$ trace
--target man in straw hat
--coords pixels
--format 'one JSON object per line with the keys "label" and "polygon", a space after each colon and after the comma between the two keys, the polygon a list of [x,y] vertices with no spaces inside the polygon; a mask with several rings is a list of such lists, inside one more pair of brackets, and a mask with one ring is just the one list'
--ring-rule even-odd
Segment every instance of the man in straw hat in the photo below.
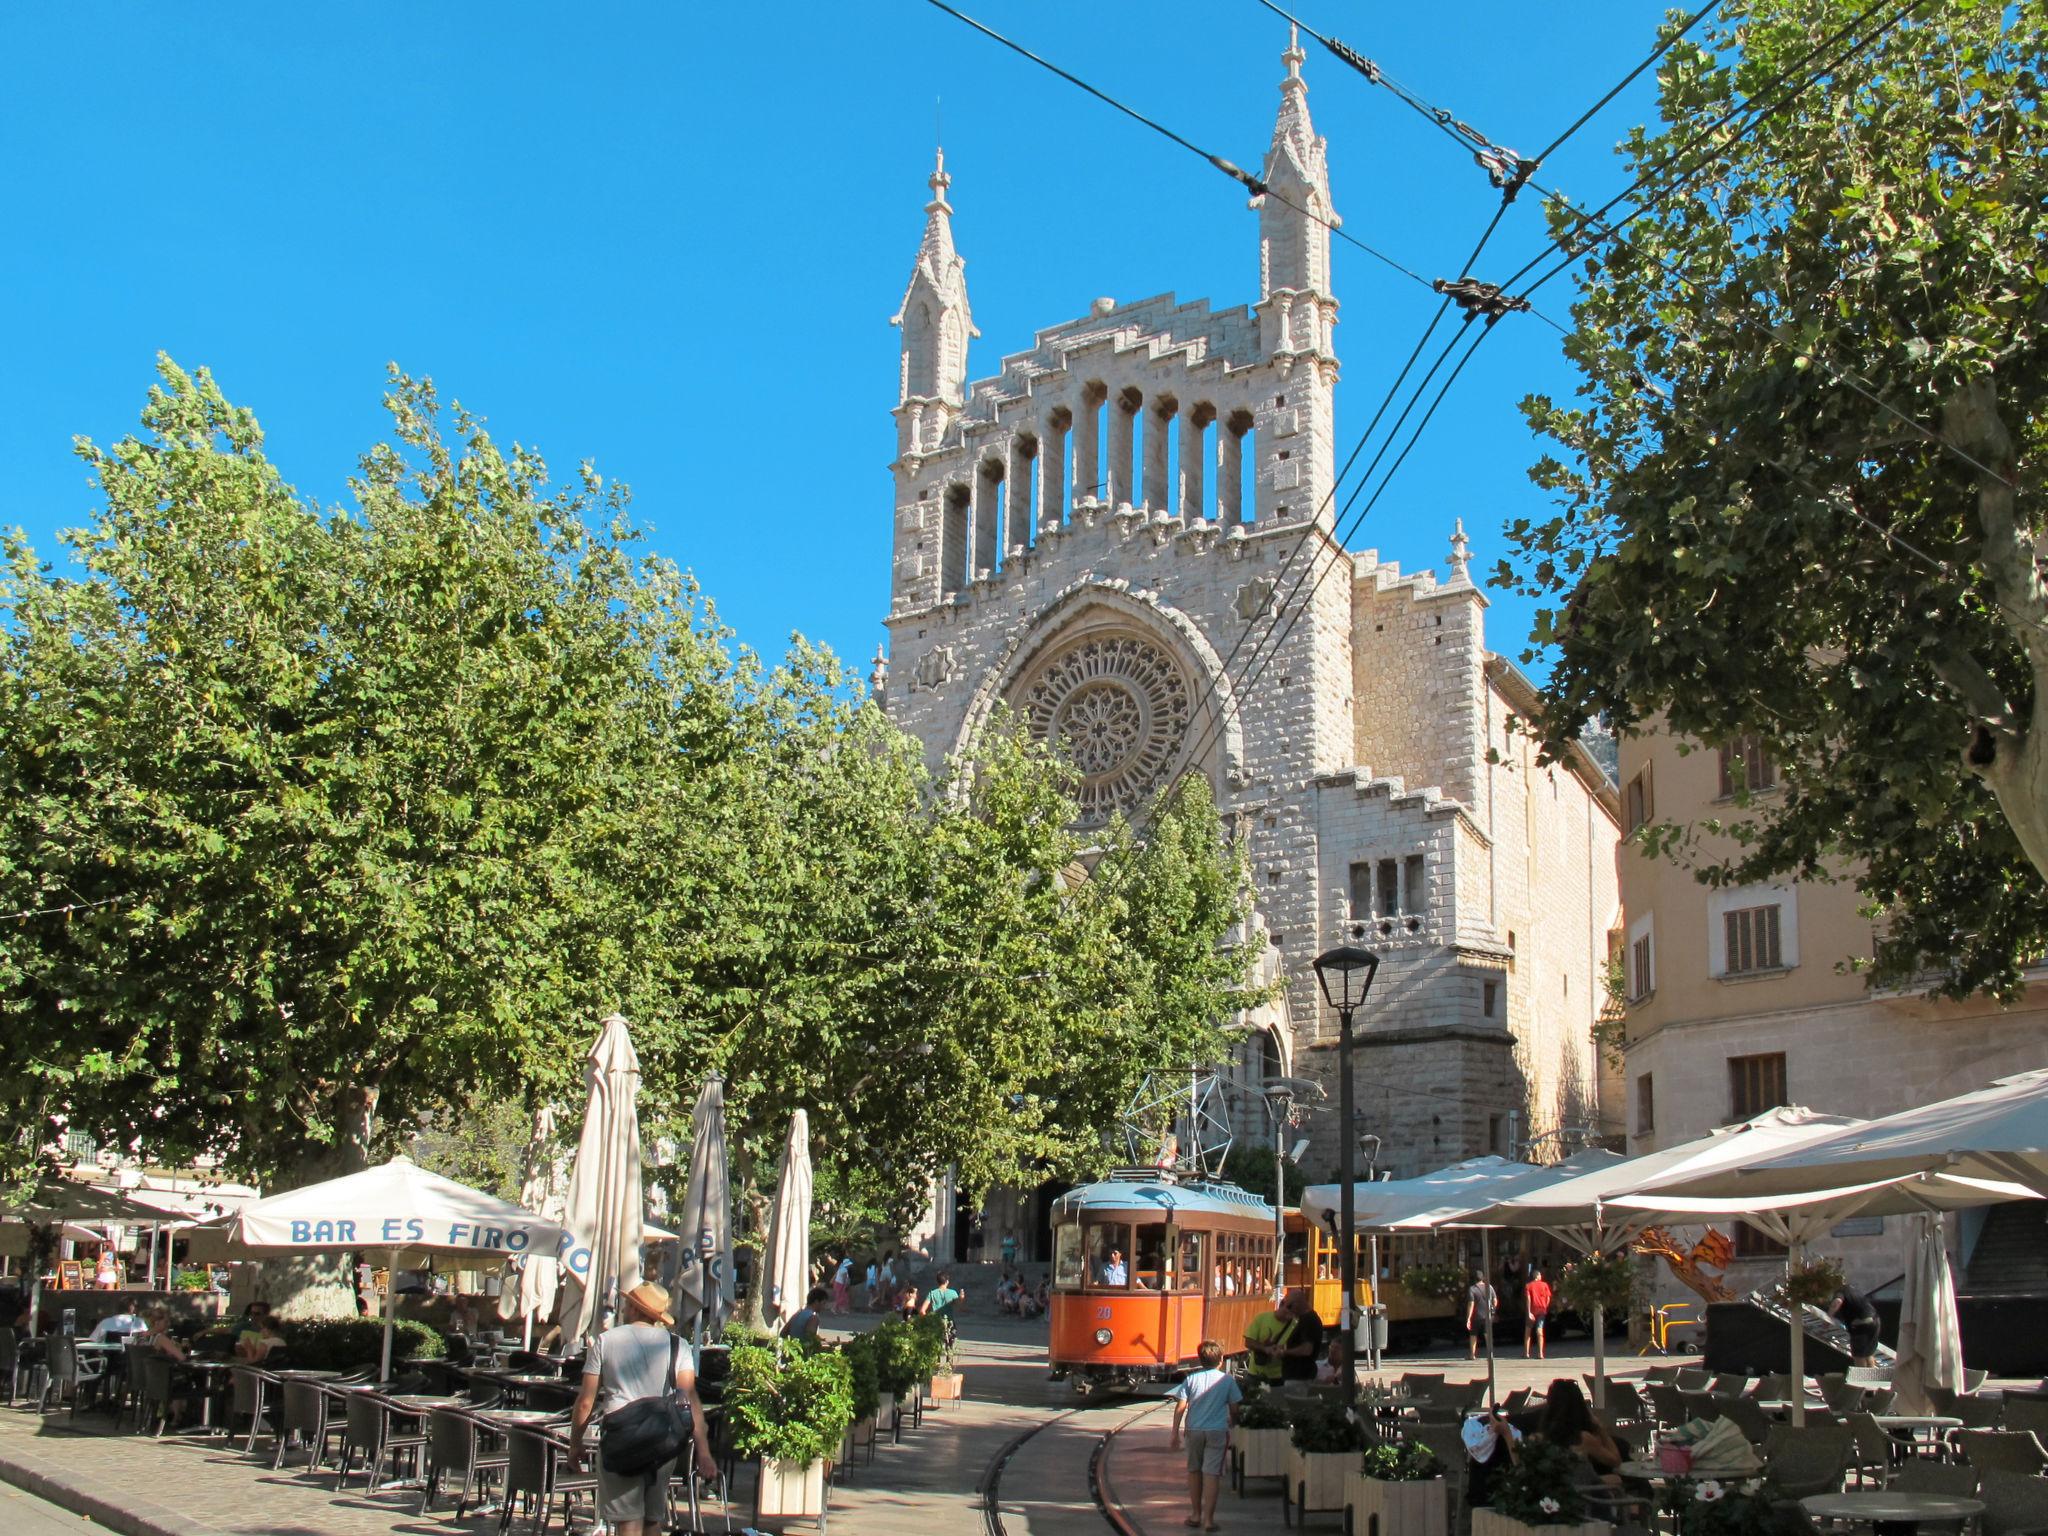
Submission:
{"label": "man in straw hat", "polygon": [[[676,1392],[689,1411],[695,1445],[695,1466],[700,1477],[714,1481],[719,1473],[695,1387],[695,1353],[689,1344],[672,1333],[669,1292],[653,1282],[642,1282],[622,1297],[622,1321],[593,1340],[586,1357],[579,1395],[573,1408],[570,1448],[571,1466],[581,1463],[587,1427],[594,1412],[601,1418],[639,1400],[663,1395],[672,1359]],[[600,1455],[598,1466],[598,1515],[616,1536],[660,1536],[668,1521],[667,1491],[674,1461],[635,1475],[617,1474],[606,1467]]]}

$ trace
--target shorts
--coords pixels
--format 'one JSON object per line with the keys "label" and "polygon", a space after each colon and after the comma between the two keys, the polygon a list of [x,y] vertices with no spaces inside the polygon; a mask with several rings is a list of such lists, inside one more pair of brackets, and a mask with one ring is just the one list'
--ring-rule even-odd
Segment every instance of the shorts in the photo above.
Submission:
{"label": "shorts", "polygon": [[1492,1320],[1490,1316],[1475,1316],[1468,1326],[1468,1334],[1475,1338],[1483,1338]]}
{"label": "shorts", "polygon": [[1188,1471],[1219,1477],[1223,1475],[1228,1443],[1228,1432],[1224,1430],[1200,1430],[1188,1429],[1184,1436]]}
{"label": "shorts", "polygon": [[658,1526],[665,1525],[668,1517],[668,1486],[677,1464],[674,1459],[646,1473],[631,1475],[613,1472],[605,1467],[600,1454],[597,1460],[597,1513],[608,1525],[630,1520],[651,1522]]}
{"label": "shorts", "polygon": [[1547,1314],[1539,1312],[1528,1314],[1527,1323],[1530,1330],[1539,1334],[1543,1332],[1547,1319]]}

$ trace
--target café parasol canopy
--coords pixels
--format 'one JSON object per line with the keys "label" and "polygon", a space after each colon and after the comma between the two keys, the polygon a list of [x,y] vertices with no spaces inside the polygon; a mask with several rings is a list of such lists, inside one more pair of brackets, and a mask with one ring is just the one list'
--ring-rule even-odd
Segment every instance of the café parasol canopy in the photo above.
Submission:
{"label": "caf\u00e9 parasol canopy", "polygon": [[397,1157],[380,1166],[251,1202],[219,1224],[221,1256],[230,1259],[255,1259],[353,1250],[386,1254],[393,1277],[386,1285],[381,1377],[389,1379],[395,1316],[395,1272],[410,1258],[453,1254],[473,1264],[498,1262],[531,1254],[555,1255],[565,1246],[569,1235],[560,1223],[418,1167],[407,1158]]}

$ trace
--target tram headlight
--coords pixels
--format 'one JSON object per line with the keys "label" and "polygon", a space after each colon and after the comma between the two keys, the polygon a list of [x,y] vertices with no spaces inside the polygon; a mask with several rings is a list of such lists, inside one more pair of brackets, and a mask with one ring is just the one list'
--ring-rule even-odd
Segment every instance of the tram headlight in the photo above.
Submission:
{"label": "tram headlight", "polygon": [[1093,1335],[1095,1343],[1099,1346],[1108,1346],[1113,1340],[1112,1330],[1108,1328],[1098,1328]]}

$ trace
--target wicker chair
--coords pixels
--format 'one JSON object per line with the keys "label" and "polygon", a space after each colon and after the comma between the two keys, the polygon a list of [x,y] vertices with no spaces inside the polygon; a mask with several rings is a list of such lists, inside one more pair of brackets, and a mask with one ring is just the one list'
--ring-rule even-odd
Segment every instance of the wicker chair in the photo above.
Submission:
{"label": "wicker chair", "polygon": [[229,1423],[230,1436],[236,1422],[245,1415],[249,1420],[244,1452],[253,1455],[255,1443],[259,1435],[277,1433],[269,1421],[281,1393],[282,1381],[276,1374],[251,1366],[238,1366],[232,1373],[232,1392]]}
{"label": "wicker chair", "polygon": [[1686,1422],[1688,1416],[1684,1395],[1673,1385],[1652,1381],[1645,1386],[1657,1420],[1664,1428],[1674,1428]]}
{"label": "wicker chair", "polygon": [[1958,1396],[1947,1410],[1936,1410],[1960,1419],[1965,1429],[1993,1430],[2005,1428],[2022,1428],[2007,1423],[2011,1405],[1998,1399],[1975,1396]]}
{"label": "wicker chair", "polygon": [[[2048,1398],[2030,1394],[2008,1392],[2004,1399],[2003,1427],[2010,1430],[2031,1432],[2048,1444]],[[1990,1399],[1971,1399],[1977,1402],[1988,1402]]]}
{"label": "wicker chair", "polygon": [[1762,1445],[1774,1420],[1752,1398],[1734,1397],[1720,1400],[1720,1415],[1733,1421],[1752,1445]]}
{"label": "wicker chair", "polygon": [[1851,1469],[1860,1487],[1874,1481],[1879,1487],[1889,1486],[1892,1468],[1904,1449],[1870,1413],[1857,1412],[1846,1415],[1844,1422],[1852,1434],[1854,1450]]}
{"label": "wicker chair", "polygon": [[173,1398],[174,1362],[168,1357],[152,1349],[147,1352],[142,1362],[142,1379],[137,1420],[138,1430],[154,1424],[154,1432],[158,1437],[162,1435],[171,1415]]}
{"label": "wicker chair", "polygon": [[1724,1372],[1715,1374],[1708,1389],[1718,1395],[1727,1396],[1741,1396],[1749,1390],[1753,1378],[1745,1373],[1728,1373]]}
{"label": "wicker chair", "polygon": [[1967,1498],[1976,1496],[1979,1476],[1975,1469],[1961,1464],[1939,1462],[1927,1457],[1915,1457],[1907,1460],[1893,1472],[1887,1486],[1893,1491]]}
{"label": "wicker chair", "polygon": [[1981,1536],[2041,1536],[2048,1531],[2048,1479],[2015,1472],[1991,1471],[1984,1474],[1977,1495],[1985,1504],[1980,1526]]}
{"label": "wicker chair", "polygon": [[492,1476],[502,1476],[510,1458],[504,1444],[504,1433],[462,1409],[435,1408],[428,1417],[428,1461],[419,1513],[427,1514],[444,1481],[459,1474],[461,1482],[454,1516],[461,1521],[474,1493],[481,1503],[483,1489]]}
{"label": "wicker chair", "polygon": [[1406,1395],[1415,1396],[1426,1396],[1435,1388],[1442,1386],[1446,1380],[1446,1373],[1429,1373],[1405,1372],[1399,1379],[1399,1386]]}
{"label": "wicker chair", "polygon": [[0,1325],[0,1374],[4,1374],[7,1379],[6,1405],[11,1407],[19,1394],[19,1380],[22,1368],[19,1340],[11,1326]]}
{"label": "wicker chair", "polygon": [[1977,1429],[1965,1428],[1957,1432],[1956,1441],[1963,1459],[1982,1475],[1997,1470],[2038,1477],[2048,1466],[2048,1454],[2033,1434],[2029,1431]]}
{"label": "wicker chair", "polygon": [[1838,1491],[1855,1456],[1853,1435],[1845,1426],[1801,1427],[1774,1424],[1763,1448],[1767,1475],[1785,1499],[1794,1501],[1811,1495]]}
{"label": "wicker chair", "polygon": [[281,1415],[276,1435],[272,1465],[273,1471],[281,1468],[289,1448],[296,1444],[306,1445],[309,1455],[308,1470],[316,1470],[319,1466],[327,1406],[327,1399],[316,1381],[285,1377],[281,1383]]}
{"label": "wicker chair", "polygon": [[1693,1393],[1704,1393],[1710,1390],[1714,1377],[1712,1372],[1700,1368],[1686,1367],[1678,1371],[1675,1383],[1681,1391]]}
{"label": "wicker chair", "polygon": [[1645,1380],[1670,1385],[1676,1385],[1676,1379],[1679,1372],[1683,1367],[1675,1363],[1657,1363],[1645,1368]]}

